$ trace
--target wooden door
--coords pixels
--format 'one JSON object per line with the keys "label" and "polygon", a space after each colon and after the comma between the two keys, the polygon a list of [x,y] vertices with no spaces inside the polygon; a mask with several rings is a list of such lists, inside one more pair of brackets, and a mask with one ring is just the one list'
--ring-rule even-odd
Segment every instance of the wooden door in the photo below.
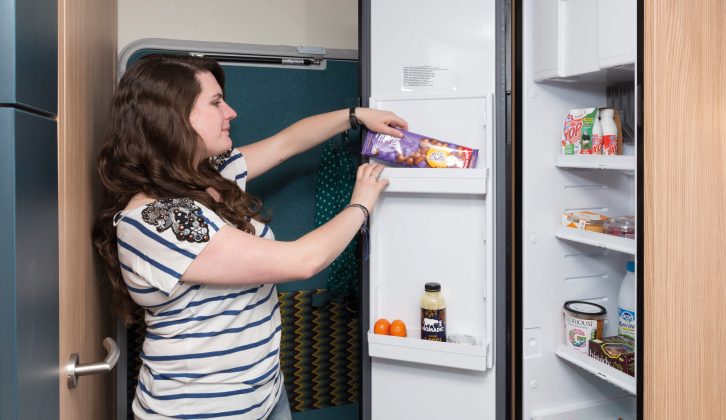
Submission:
{"label": "wooden door", "polygon": [[94,260],[91,238],[91,228],[95,209],[99,198],[96,171],[96,156],[103,137],[116,71],[117,6],[115,0],[59,0],[59,114],[58,118],[59,142],[59,279],[60,285],[59,294],[60,416],[60,420],[96,420],[113,418],[112,374],[80,377],[77,389],[68,390],[64,373],[70,353],[79,353],[81,363],[102,361],[107,354],[101,343],[103,338],[112,335],[111,317]]}
{"label": "wooden door", "polygon": [[643,397],[645,419],[722,419],[726,411],[726,360],[723,349],[726,344],[726,312],[723,307],[726,302],[726,224],[722,222],[726,201],[726,55],[726,3],[722,0],[701,0],[693,2],[677,0],[644,0],[644,205],[645,237],[644,268],[644,384]]}

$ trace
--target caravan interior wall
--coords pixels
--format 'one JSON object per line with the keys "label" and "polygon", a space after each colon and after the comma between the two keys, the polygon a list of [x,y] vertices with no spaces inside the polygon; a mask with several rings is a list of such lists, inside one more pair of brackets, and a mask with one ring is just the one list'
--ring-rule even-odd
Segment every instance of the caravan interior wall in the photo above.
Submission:
{"label": "caravan interior wall", "polygon": [[343,49],[358,49],[358,0],[281,0],[272,2],[263,0],[156,0],[151,2],[143,0],[120,0],[118,6],[118,41],[119,51],[134,40],[146,38],[158,38],[271,45],[314,46]]}

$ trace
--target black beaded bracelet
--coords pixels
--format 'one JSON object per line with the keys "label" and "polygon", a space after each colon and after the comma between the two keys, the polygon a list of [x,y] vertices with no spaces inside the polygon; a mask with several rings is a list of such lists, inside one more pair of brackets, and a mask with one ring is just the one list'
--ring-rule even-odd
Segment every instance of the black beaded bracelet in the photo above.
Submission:
{"label": "black beaded bracelet", "polygon": [[367,208],[363,205],[355,203],[350,203],[352,204],[348,204],[345,208],[353,207],[361,209],[361,211],[363,211],[366,222],[368,219],[370,214]]}
{"label": "black beaded bracelet", "polygon": [[360,232],[362,236],[363,244],[363,257],[364,261],[367,261],[370,255],[370,236],[368,226],[368,220],[370,214],[368,210],[364,205],[356,203],[352,203],[347,205],[344,209],[351,207],[359,208],[363,212],[365,217],[362,226],[361,224]]}
{"label": "black beaded bracelet", "polygon": [[351,129],[355,130],[360,126],[359,122],[355,113],[356,107],[354,106],[349,109],[349,121]]}

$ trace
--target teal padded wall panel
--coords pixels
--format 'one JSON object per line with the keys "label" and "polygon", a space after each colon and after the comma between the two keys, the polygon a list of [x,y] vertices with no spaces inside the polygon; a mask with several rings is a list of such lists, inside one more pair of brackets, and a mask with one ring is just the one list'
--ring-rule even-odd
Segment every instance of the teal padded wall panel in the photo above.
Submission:
{"label": "teal padded wall panel", "polygon": [[[225,66],[226,81],[225,92],[228,102],[239,114],[232,124],[231,134],[236,146],[247,144],[274,134],[302,118],[324,112],[351,107],[357,103],[357,62],[328,60],[326,70],[321,71],[315,70],[235,66]],[[314,229],[315,191],[321,151],[321,146],[294,157],[249,183],[248,191],[262,198],[266,209],[270,209],[272,216],[271,226],[278,240],[294,240]],[[277,285],[280,291],[306,290],[326,287],[327,269],[310,280]],[[357,157],[359,148],[355,147],[351,152]],[[351,143],[358,144],[356,136]]]}

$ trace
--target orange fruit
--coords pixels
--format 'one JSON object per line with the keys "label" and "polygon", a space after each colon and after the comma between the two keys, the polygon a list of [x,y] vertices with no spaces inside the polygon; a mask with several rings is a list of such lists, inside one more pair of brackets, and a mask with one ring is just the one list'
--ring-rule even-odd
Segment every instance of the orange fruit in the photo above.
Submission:
{"label": "orange fruit", "polygon": [[405,323],[402,321],[397,319],[393,321],[390,325],[390,335],[395,336],[402,337],[406,337],[407,335],[407,331]]}
{"label": "orange fruit", "polygon": [[374,325],[374,333],[377,334],[385,335],[389,335],[390,328],[390,324],[388,320],[386,319],[381,318],[376,321]]}

